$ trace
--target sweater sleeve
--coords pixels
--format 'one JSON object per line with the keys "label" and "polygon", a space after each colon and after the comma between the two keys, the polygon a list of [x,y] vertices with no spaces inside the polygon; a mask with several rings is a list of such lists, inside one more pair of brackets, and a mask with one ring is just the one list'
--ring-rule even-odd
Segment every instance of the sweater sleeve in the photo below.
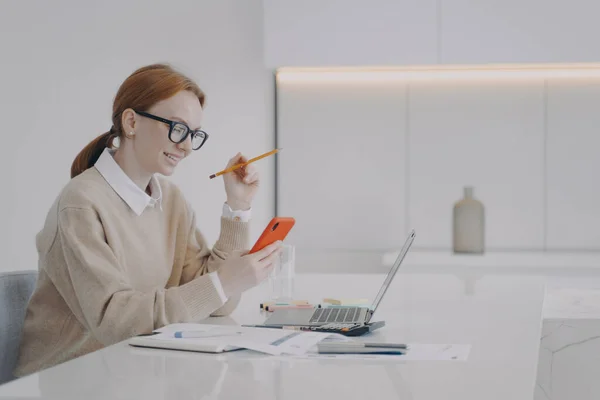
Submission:
{"label": "sweater sleeve", "polygon": [[[208,246],[203,236],[196,226],[195,214],[192,213],[192,219],[183,270],[181,284],[185,284],[199,277],[218,270],[219,265],[232,251],[247,249],[249,233],[249,222],[236,221],[225,217],[221,217],[221,230],[219,238],[211,250]],[[240,300],[240,295],[230,297],[222,307],[214,311],[211,316],[218,316],[229,315],[237,306]]]}
{"label": "sweater sleeve", "polygon": [[207,317],[224,305],[209,276],[202,276],[183,285],[166,289],[160,288],[143,292],[133,289],[123,268],[105,239],[102,223],[94,210],[79,208],[66,208],[60,211],[58,218],[58,237],[65,263],[64,267],[67,271],[54,271],[55,275],[53,282],[79,321],[89,329],[97,340],[105,345],[109,345],[172,323],[196,321]]}

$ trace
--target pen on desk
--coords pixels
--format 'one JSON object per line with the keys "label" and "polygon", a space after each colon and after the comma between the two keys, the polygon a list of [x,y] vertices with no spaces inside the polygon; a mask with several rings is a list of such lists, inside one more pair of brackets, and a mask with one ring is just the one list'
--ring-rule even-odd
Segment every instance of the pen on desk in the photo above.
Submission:
{"label": "pen on desk", "polygon": [[280,329],[282,329],[282,327],[280,326],[276,326],[258,325],[254,325],[248,324],[250,325],[240,325],[243,327],[260,328]]}
{"label": "pen on desk", "polygon": [[258,325],[242,325],[242,327],[262,328],[273,329],[293,330],[302,331],[311,331],[310,327],[300,326],[278,326]]}
{"label": "pen on desk", "polygon": [[238,164],[214,174],[209,177],[211,179],[215,178],[219,176],[233,171],[243,167],[261,159],[267,157],[276,153],[282,150],[282,148],[278,148],[251,159],[244,163]]}
{"label": "pen on desk", "polygon": [[365,348],[354,348],[350,347],[337,349],[333,348],[319,347],[317,352],[320,354],[350,354],[373,355],[405,355],[407,351],[400,349],[382,349],[367,351],[363,351],[359,350]]}
{"label": "pen on desk", "polygon": [[174,338],[206,338],[226,336],[238,335],[242,333],[237,331],[231,332],[222,332],[198,331],[178,331],[174,333]]}
{"label": "pen on desk", "polygon": [[391,348],[402,349],[406,349],[409,347],[405,344],[385,343],[364,343],[365,348],[366,347],[377,348]]}
{"label": "pen on desk", "polygon": [[371,343],[356,341],[352,341],[350,342],[333,342],[321,343],[320,345],[333,348],[338,347],[343,347],[372,348],[398,349],[405,350],[409,348],[406,344],[392,343]]}
{"label": "pen on desk", "polygon": [[404,355],[409,350],[405,347],[399,347],[406,345],[398,344],[371,344],[370,346],[361,342],[350,342],[338,343],[336,342],[332,343],[322,342],[317,344],[319,354],[359,354]]}

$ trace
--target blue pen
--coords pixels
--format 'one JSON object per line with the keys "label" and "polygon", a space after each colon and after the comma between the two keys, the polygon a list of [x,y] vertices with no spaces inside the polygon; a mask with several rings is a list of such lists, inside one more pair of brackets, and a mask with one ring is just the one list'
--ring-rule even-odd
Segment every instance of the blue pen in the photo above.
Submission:
{"label": "blue pen", "polygon": [[177,331],[173,333],[175,338],[204,338],[219,337],[228,336],[239,335],[243,332],[235,331],[227,331],[229,332],[221,331],[216,332],[206,331]]}

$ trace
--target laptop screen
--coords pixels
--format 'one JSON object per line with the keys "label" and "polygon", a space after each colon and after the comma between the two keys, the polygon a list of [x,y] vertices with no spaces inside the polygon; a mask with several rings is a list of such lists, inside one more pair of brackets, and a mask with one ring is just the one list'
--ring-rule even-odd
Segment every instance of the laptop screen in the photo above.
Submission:
{"label": "laptop screen", "polygon": [[409,235],[404,245],[386,278],[371,307],[371,315],[374,313],[386,292],[394,277],[407,253],[414,239],[416,231],[412,230]]}

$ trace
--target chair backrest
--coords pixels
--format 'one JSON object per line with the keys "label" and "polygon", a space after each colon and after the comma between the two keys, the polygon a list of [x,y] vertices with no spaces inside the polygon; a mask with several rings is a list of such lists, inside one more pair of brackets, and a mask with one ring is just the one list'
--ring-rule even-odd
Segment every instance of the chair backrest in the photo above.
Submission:
{"label": "chair backrest", "polygon": [[36,284],[38,273],[37,271],[22,271],[18,272],[0,273],[0,384],[5,383],[14,379],[13,372],[16,366],[18,356],[20,341],[24,319],[27,306]]}

